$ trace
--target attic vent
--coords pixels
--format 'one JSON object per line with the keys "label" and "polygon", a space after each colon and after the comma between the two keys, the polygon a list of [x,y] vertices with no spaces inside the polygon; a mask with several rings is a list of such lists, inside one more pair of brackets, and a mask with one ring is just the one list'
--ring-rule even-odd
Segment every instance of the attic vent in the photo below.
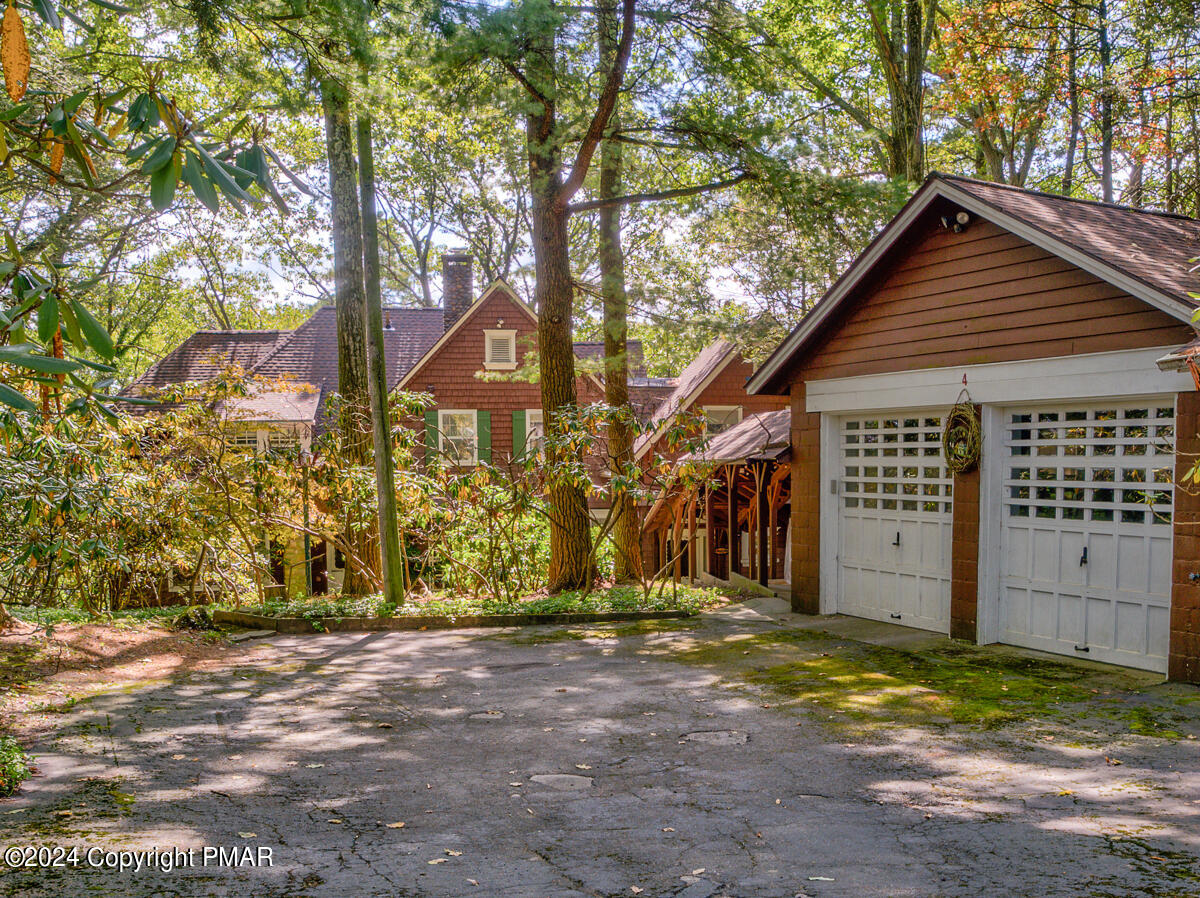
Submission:
{"label": "attic vent", "polygon": [[485,330],[485,367],[492,368],[516,368],[515,330]]}
{"label": "attic vent", "polygon": [[511,340],[504,336],[492,336],[490,344],[490,361],[500,363],[509,363],[513,361],[513,349]]}

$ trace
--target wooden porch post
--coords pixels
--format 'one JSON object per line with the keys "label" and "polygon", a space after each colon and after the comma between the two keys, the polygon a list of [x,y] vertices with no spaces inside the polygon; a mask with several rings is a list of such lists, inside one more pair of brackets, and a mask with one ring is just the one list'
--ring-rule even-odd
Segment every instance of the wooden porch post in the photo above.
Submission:
{"label": "wooden porch post", "polygon": [[716,551],[716,540],[712,502],[713,496],[712,486],[706,485],[705,490],[704,519],[706,534],[706,569],[708,573],[714,574]]}
{"label": "wooden porch post", "polygon": [[675,521],[671,551],[673,558],[673,582],[679,583],[681,579],[681,569],[683,553],[681,549],[681,544],[683,525],[683,510],[684,502],[681,496],[675,508]]}
{"label": "wooden porch post", "polygon": [[738,538],[738,508],[737,485],[737,466],[729,465],[726,470],[728,518],[728,553],[729,563],[728,568],[730,576],[734,573],[741,573],[740,566],[740,546]]}
{"label": "wooden porch post", "polygon": [[697,583],[696,567],[697,557],[697,548],[696,525],[697,519],[696,510],[698,491],[694,491],[689,498],[688,509],[688,571],[689,583]]}
{"label": "wooden porch post", "polygon": [[770,569],[768,565],[768,545],[770,510],[769,484],[766,478],[766,462],[760,462],[755,465],[755,480],[757,495],[758,553],[758,581],[763,587],[768,586],[770,574]]}

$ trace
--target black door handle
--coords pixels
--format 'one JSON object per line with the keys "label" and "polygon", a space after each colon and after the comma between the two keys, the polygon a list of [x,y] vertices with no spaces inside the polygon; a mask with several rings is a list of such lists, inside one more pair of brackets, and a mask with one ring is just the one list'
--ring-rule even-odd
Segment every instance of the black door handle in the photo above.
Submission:
{"label": "black door handle", "polygon": [[1075,645],[1074,647],[1075,651],[1082,652],[1090,652],[1090,647],[1085,646]]}
{"label": "black door handle", "polygon": [[900,546],[901,542],[900,537],[901,536],[900,531],[897,531],[896,538],[892,545],[895,546]]}
{"label": "black door handle", "polygon": [[1080,562],[1080,567],[1084,566],[1088,564],[1088,549],[1086,545],[1082,551]]}
{"label": "black door handle", "polygon": [[894,619],[898,620],[902,618],[902,615],[899,613],[891,613],[890,616],[893,620]]}

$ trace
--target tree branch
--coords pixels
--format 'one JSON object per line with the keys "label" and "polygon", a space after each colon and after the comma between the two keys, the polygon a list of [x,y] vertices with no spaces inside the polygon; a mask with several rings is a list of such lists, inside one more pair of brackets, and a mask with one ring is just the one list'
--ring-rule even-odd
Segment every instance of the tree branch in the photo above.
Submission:
{"label": "tree branch", "polygon": [[746,181],[756,179],[756,175],[750,172],[744,172],[734,177],[705,184],[673,189],[620,196],[574,203],[568,206],[568,212],[572,214],[616,206],[620,206],[679,198],[722,190]]}
{"label": "tree branch", "polygon": [[610,122],[624,78],[631,51],[635,28],[635,18],[636,0],[623,0],[622,30],[612,67],[609,72],[594,115],[588,129],[583,138],[570,173],[558,193],[558,202],[565,207],[573,195],[582,187],[589,168],[591,159]]}

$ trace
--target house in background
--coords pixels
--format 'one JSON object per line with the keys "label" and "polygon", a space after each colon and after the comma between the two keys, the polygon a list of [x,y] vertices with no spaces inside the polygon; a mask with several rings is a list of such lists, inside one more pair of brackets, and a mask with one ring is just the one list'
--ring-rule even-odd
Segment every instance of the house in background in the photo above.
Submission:
{"label": "house in background", "polygon": [[[721,463],[720,488],[697,495],[672,494],[661,498],[645,511],[642,549],[644,570],[657,571],[669,563],[676,579],[729,582],[752,576],[754,581],[784,580],[787,576],[773,547],[787,545],[770,520],[787,529],[786,515],[770,514],[786,505],[786,495],[776,493],[759,520],[761,470],[747,464],[748,456],[778,448],[779,412],[787,412],[786,400],[771,395],[748,395],[745,386],[754,369],[735,344],[719,339],[705,347],[675,380],[674,386],[648,418],[646,430],[635,445],[635,457],[642,462],[656,452],[664,455],[683,454],[667,444],[673,426],[695,422],[707,444],[698,457]],[[772,460],[772,484],[782,479],[773,472],[786,469],[786,459]],[[768,559],[760,564],[758,547],[768,548]]]}
{"label": "house in background", "polygon": [[[539,384],[514,378],[529,352],[536,352],[537,316],[508,285],[497,281],[475,296],[471,255],[456,251],[443,255],[444,308],[384,307],[385,357],[388,389],[431,393],[436,403],[417,426],[423,426],[427,448],[466,468],[481,462],[506,464],[538,445],[543,427]],[[336,308],[324,305],[294,331],[202,331],[191,336],[126,390],[133,395],[183,382],[211,380],[232,364],[284,385],[276,389],[264,389],[229,405],[233,444],[252,452],[280,448],[308,450],[314,439],[331,426],[326,402],[338,386],[338,357]],[[673,380],[645,377],[640,342],[627,343],[631,399],[635,407],[652,414],[662,395],[673,390]],[[604,392],[600,373],[603,343],[576,343],[576,357],[598,373],[580,373],[576,390],[582,404],[603,400]],[[303,583],[303,552],[298,543],[284,547],[277,578],[291,590]],[[330,587],[340,583],[340,558],[325,558],[327,547],[321,542],[313,550],[318,572],[327,570]],[[480,378],[489,373],[500,379]]]}
{"label": "house in background", "polygon": [[[1200,252],[1200,221],[934,174],[752,377],[748,389],[757,396],[790,397],[792,453],[790,577],[794,610],[811,613],[842,613],[923,628],[982,643],[1003,643],[1167,673],[1171,678],[1200,682],[1200,493],[1179,485],[1200,451],[1200,410],[1191,322],[1200,285],[1189,261]],[[981,465],[968,473],[953,474],[942,455],[944,417],[960,400],[978,409],[982,438]]]}

